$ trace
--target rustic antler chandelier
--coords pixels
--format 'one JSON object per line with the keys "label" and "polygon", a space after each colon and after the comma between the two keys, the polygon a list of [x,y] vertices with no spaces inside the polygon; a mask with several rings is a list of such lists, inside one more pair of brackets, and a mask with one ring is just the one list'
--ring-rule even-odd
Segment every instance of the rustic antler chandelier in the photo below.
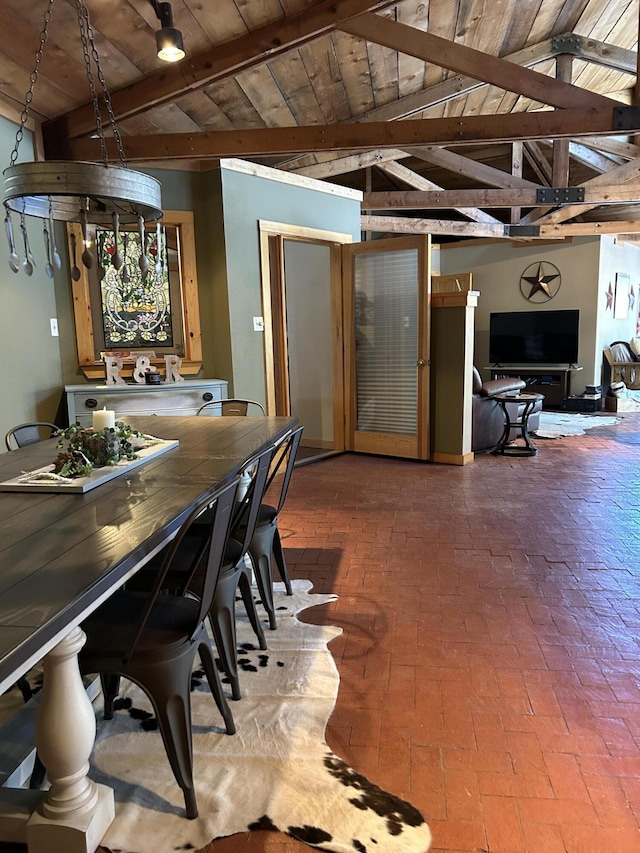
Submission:
{"label": "rustic antler chandelier", "polygon": [[[21,267],[29,276],[34,272],[25,216],[34,216],[43,219],[43,233],[47,258],[46,273],[53,277],[53,267],[61,267],[53,238],[53,220],[82,223],[86,253],[83,258],[85,266],[92,267],[92,255],[88,251],[86,233],[87,224],[107,226],[118,232],[120,224],[138,224],[142,234],[146,220],[159,220],[162,216],[160,184],[156,179],[128,168],[109,93],[101,67],[88,12],[84,0],[75,0],[88,84],[95,116],[96,134],[100,142],[102,163],[66,161],[48,161],[17,163],[19,148],[27,121],[50,24],[54,0],[48,0],[40,41],[9,166],[4,171],[5,228],[10,250],[9,266],[16,273]],[[109,165],[105,136],[92,60],[113,135],[117,144],[120,166]],[[22,265],[16,251],[11,212],[19,214],[25,255]]]}

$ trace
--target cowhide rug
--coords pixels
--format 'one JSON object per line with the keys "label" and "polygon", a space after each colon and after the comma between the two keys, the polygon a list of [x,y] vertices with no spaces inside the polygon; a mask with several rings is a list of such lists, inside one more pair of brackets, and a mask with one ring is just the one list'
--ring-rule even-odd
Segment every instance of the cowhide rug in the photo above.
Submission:
{"label": "cowhide rug", "polygon": [[124,681],[124,698],[113,720],[101,725],[92,759],[92,778],[115,787],[116,817],[102,844],[115,853],[161,853],[199,849],[216,838],[256,829],[279,830],[318,849],[345,853],[425,853],[432,837],[423,817],[414,807],[367,780],[329,750],[323,735],[337,696],[340,676],[326,644],[342,632],[337,628],[303,624],[295,615],[308,607],[335,600],[335,596],[310,594],[310,581],[294,581],[294,595],[288,598],[276,583],[277,631],[267,631],[268,651],[259,651],[240,604],[238,610],[242,699],[231,704],[238,732],[231,737],[223,733],[220,718],[201,672],[195,671],[192,710],[194,734],[194,774],[200,817],[192,821],[185,820],[183,796],[170,770],[148,701],[138,688]]}
{"label": "cowhide rug", "polygon": [[585,434],[585,430],[599,427],[615,425],[621,421],[619,417],[596,414],[568,413],[548,412],[542,411],[540,415],[540,425],[538,429],[532,432],[537,438],[555,439],[567,436],[579,436]]}

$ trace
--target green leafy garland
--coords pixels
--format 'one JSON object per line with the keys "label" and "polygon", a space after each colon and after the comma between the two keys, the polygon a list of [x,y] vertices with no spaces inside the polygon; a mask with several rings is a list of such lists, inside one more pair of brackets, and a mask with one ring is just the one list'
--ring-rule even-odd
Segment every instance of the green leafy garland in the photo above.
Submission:
{"label": "green leafy garland", "polygon": [[57,430],[55,434],[59,439],[57,446],[61,451],[54,462],[54,473],[70,478],[87,477],[93,469],[106,466],[114,466],[123,459],[132,460],[137,458],[137,454],[131,442],[131,438],[145,439],[144,435],[123,422],[117,420],[114,428],[106,428],[97,432],[92,429],[83,427],[77,422],[66,429]]}

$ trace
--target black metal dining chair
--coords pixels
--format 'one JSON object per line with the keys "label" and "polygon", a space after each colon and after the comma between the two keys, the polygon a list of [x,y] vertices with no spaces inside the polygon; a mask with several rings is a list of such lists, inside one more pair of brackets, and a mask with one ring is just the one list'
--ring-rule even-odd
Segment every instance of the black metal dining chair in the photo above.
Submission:
{"label": "black metal dining chair", "polygon": [[[8,431],[5,436],[5,442],[6,446],[9,451],[45,440],[50,438],[58,428],[56,425],[46,422],[35,422],[29,423],[19,424]],[[13,443],[17,446],[14,448]]]}
{"label": "black metal dining chair", "polygon": [[[228,735],[236,732],[233,718],[224,694],[205,623],[214,599],[231,528],[239,481],[238,477],[228,485],[209,496],[192,511],[170,544],[164,549],[161,564],[149,591],[121,588],[82,624],[88,640],[78,656],[82,674],[99,673],[103,687],[105,719],[111,719],[121,676],[134,682],[147,694],[153,706],[167,755],[177,783],[183,789],[187,818],[194,819],[198,813],[194,787],[190,698],[191,675],[195,658],[198,653],[214,699],[223,718]],[[184,577],[184,589],[188,588],[192,577],[198,574],[201,582],[198,598],[167,588],[167,577],[178,572]],[[206,523],[194,524],[206,515]]]}
{"label": "black metal dining chair", "polygon": [[[230,535],[223,559],[218,582],[209,612],[210,622],[221,664],[230,685],[232,698],[236,700],[241,698],[237,661],[238,652],[236,630],[236,599],[239,592],[260,649],[265,651],[267,646],[264,632],[257,609],[252,584],[251,560],[245,561],[258,516],[275,450],[274,444],[246,461],[240,476],[239,496],[234,508]],[[187,575],[179,564],[166,575],[163,582],[168,589],[201,596],[202,577],[199,571]],[[149,588],[157,573],[153,560],[144,569],[136,574],[128,584],[128,588]],[[199,525],[209,523],[206,511],[193,526],[192,533],[197,536]]]}
{"label": "black metal dining chair", "polygon": [[237,663],[238,650],[237,645],[235,613],[236,594],[239,589],[250,622],[262,650],[268,648],[253,596],[251,571],[245,560],[255,528],[275,448],[273,446],[249,460],[244,467],[244,475],[251,478],[244,494],[236,507],[230,540],[210,613],[211,624],[221,662],[230,684],[232,699],[241,699],[241,693]]}
{"label": "black metal dining chair", "polygon": [[247,416],[250,412],[252,406],[258,408],[260,416],[265,416],[266,412],[264,406],[260,403],[256,401],[243,399],[237,399],[224,399],[220,401],[211,401],[201,406],[197,413],[198,415],[203,414],[208,414],[210,409],[214,407],[220,406],[222,416]]}
{"label": "black metal dining chair", "polygon": [[254,532],[249,545],[249,553],[255,571],[256,581],[263,605],[268,615],[271,630],[277,628],[273,596],[273,569],[272,556],[288,595],[292,594],[291,583],[285,559],[278,527],[278,516],[285,502],[304,426],[300,427],[288,435],[276,448],[273,462],[265,490],[267,495],[277,475],[281,475],[278,496],[274,506],[268,503],[261,503]]}

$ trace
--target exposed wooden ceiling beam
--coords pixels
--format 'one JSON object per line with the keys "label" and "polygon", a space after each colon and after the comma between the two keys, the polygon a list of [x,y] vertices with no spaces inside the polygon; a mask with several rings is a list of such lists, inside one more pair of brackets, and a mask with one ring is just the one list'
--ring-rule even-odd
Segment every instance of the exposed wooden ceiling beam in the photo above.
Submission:
{"label": "exposed wooden ceiling beam", "polygon": [[[390,121],[405,118],[431,107],[449,102],[488,85],[482,80],[459,73],[425,89],[405,96],[375,108],[357,117],[357,121]],[[551,59],[556,55],[549,39],[530,46],[503,58],[503,61],[507,61],[526,67]]]}
{"label": "exposed wooden ceiling beam", "polygon": [[[601,186],[640,181],[640,157],[622,165],[614,167],[608,171],[595,177],[590,180],[579,185],[588,188],[595,188]],[[536,211],[532,211],[522,222],[540,224],[547,223],[563,223],[591,208],[572,204],[542,216],[536,216]]]}
{"label": "exposed wooden ceiling beam", "polygon": [[[452,209],[473,207],[498,208],[548,206],[548,202],[537,202],[537,189],[478,189],[456,190],[394,191],[365,193],[363,197],[362,208],[369,210],[404,209]],[[619,185],[585,188],[585,198],[579,205],[606,205],[640,203],[640,184],[632,186]]]}
{"label": "exposed wooden ceiling beam", "polygon": [[477,223],[456,221],[438,220],[413,219],[402,217],[363,215],[361,219],[361,230],[372,231],[383,233],[422,233],[489,238],[507,238],[506,226],[501,224]]}
{"label": "exposed wooden ceiling beam", "polygon": [[614,138],[595,136],[584,140],[583,144],[587,145],[601,151],[613,154],[627,160],[636,158],[640,156],[640,146],[626,141]]}
{"label": "exposed wooden ceiling beam", "polygon": [[337,28],[350,34],[438,65],[449,70],[462,73],[512,92],[531,98],[535,101],[559,108],[587,107],[617,103],[608,98],[496,57],[372,13],[365,13],[342,24]]}
{"label": "exposed wooden ceiling beam", "polygon": [[[511,145],[511,172],[514,178],[522,178],[524,159],[523,150],[524,142],[513,142]],[[521,206],[512,206],[510,212],[510,222],[513,224],[519,223],[521,216]]]}
{"label": "exposed wooden ceiling beam", "polygon": [[541,226],[535,235],[530,234],[525,237],[517,236],[517,226],[504,225],[500,226],[490,224],[387,216],[361,215],[361,229],[382,233],[433,234],[490,238],[528,240],[547,239],[562,239],[572,236],[586,236],[608,234],[625,234],[640,233],[640,221],[618,221],[560,224]]}
{"label": "exposed wooden ceiling beam", "polygon": [[[457,74],[424,90],[412,93],[389,103],[377,107],[357,117],[359,121],[396,120],[407,117],[433,106],[454,100],[489,84],[473,77]],[[607,66],[619,71],[635,73],[636,53],[610,44],[575,36],[576,44],[584,46],[584,56],[579,50],[573,54],[578,58]],[[569,42],[575,37],[571,32],[562,36],[540,42],[529,46],[501,58],[502,62],[510,62],[526,68],[556,57],[562,48],[561,38]]]}
{"label": "exposed wooden ceiling beam", "polygon": [[614,221],[584,222],[546,225],[540,224],[540,237],[547,238],[573,236],[588,236],[605,234],[632,233],[640,233],[640,220],[626,221]]}
{"label": "exposed wooden ceiling beam", "polygon": [[629,50],[615,45],[572,33],[566,33],[558,36],[554,36],[551,40],[553,50],[556,55],[570,54],[579,59],[619,71],[625,72],[635,76],[637,68],[637,56],[636,51]]}
{"label": "exposed wooden ceiling beam", "polygon": [[[296,14],[270,24],[238,38],[215,46],[209,50],[152,74],[141,80],[112,93],[111,98],[117,120],[136,115],[151,108],[174,100],[182,94],[207,85],[214,81],[250,68],[314,39],[366,10],[382,9],[395,4],[396,0],[322,0],[317,5],[308,7]],[[90,133],[96,129],[92,103],[68,112],[62,119],[66,122],[67,135],[72,139]]]}
{"label": "exposed wooden ceiling beam", "polygon": [[320,179],[340,175],[372,166],[376,166],[389,161],[395,161],[410,156],[404,150],[392,148],[388,149],[375,149],[371,151],[339,157],[331,159],[312,165],[295,168],[295,163],[291,161],[283,166],[278,167],[283,171],[287,171],[292,173]]}
{"label": "exposed wooden ceiling beam", "polygon": [[596,172],[601,173],[607,172],[616,165],[620,165],[620,160],[613,159],[586,145],[572,141],[569,141],[569,153],[571,158],[588,166]]}
{"label": "exposed wooden ceiling beam", "polygon": [[[482,141],[494,142],[559,137],[577,137],[599,134],[614,133],[621,116],[628,118],[633,130],[640,129],[640,118],[632,107],[612,107],[606,106],[502,115],[457,117],[450,118],[362,124],[258,129],[126,137],[124,141],[127,158],[131,161],[247,156],[324,151],[359,150],[374,148],[404,148],[434,143],[447,146]],[[75,160],[101,160],[100,143],[98,139],[79,139],[71,141],[69,155]],[[117,158],[117,148],[111,138],[108,143],[110,156]]]}
{"label": "exposed wooden ceiling beam", "polygon": [[551,186],[552,180],[552,169],[551,165],[546,158],[543,153],[537,141],[524,141],[524,153],[531,166],[538,176],[543,185]]}
{"label": "exposed wooden ceiling beam", "polygon": [[406,149],[409,154],[453,172],[494,187],[514,188],[523,187],[537,187],[535,183],[521,177],[506,172],[464,156],[456,152],[447,150],[439,146],[424,146],[426,147]]}
{"label": "exposed wooden ceiling beam", "polygon": [[[379,169],[385,173],[394,177],[413,187],[418,190],[425,191],[442,190],[442,188],[420,175],[401,164],[394,162],[389,162],[382,164],[377,164]],[[475,206],[470,205],[463,208],[453,208],[474,221],[497,224],[499,220]]]}

